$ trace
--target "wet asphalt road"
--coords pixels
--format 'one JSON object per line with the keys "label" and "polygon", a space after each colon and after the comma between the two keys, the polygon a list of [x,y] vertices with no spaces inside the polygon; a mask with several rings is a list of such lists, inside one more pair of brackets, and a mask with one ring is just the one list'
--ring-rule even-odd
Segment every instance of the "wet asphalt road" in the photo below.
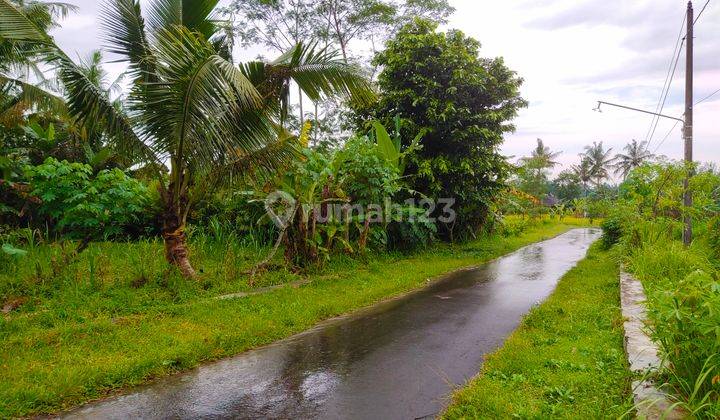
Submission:
{"label": "wet asphalt road", "polygon": [[576,229],[552,239],[529,246],[475,269],[452,273],[428,288],[399,299],[383,303],[350,316],[323,323],[314,329],[268,346],[217,362],[134,389],[132,393],[90,404],[66,414],[66,418],[97,418],[108,419],[147,418],[151,419],[244,418],[414,419],[435,416],[446,404],[452,386],[462,384],[477,373],[485,354],[497,348],[531,307],[549,295],[562,275],[583,258],[589,246],[601,233],[595,229]]}

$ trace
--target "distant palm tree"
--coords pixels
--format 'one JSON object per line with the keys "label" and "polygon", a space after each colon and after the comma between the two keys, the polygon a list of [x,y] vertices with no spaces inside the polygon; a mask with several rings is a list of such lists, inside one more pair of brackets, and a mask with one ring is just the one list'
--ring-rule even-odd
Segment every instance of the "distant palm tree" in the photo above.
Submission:
{"label": "distant palm tree", "polygon": [[545,146],[542,139],[538,138],[536,148],[531,152],[531,156],[521,158],[521,162],[530,166],[543,170],[552,168],[559,164],[555,160],[562,152],[552,152],[549,147]]}
{"label": "distant palm tree", "polygon": [[612,150],[612,148],[605,150],[603,146],[603,141],[599,142],[595,142],[590,146],[585,146],[584,159],[588,160],[590,167],[590,177],[594,182],[596,187],[600,186],[604,180],[608,178],[609,174],[608,170],[613,160],[610,154]]}
{"label": "distant palm tree", "polygon": [[592,179],[592,175],[591,168],[592,170],[592,165],[589,159],[585,156],[581,154],[581,159],[580,163],[571,167],[572,172],[580,179],[583,186],[583,190],[585,195],[587,195],[588,184]]}
{"label": "distant palm tree", "polygon": [[638,142],[634,139],[624,147],[626,154],[619,153],[614,157],[615,162],[613,165],[615,169],[615,174],[621,174],[624,180],[626,179],[629,173],[635,168],[639,167],[645,162],[653,158],[653,154],[647,151],[647,142],[644,141]]}
{"label": "distant palm tree", "polygon": [[549,147],[545,146],[542,139],[538,138],[537,141],[537,145],[532,151],[530,156],[520,158],[519,163],[525,170],[532,173],[537,176],[545,174],[547,170],[554,167],[559,164],[554,160],[562,152],[552,152]]}
{"label": "distant palm tree", "polygon": [[537,145],[533,150],[530,156],[521,158],[519,162],[521,171],[520,170],[521,188],[526,192],[539,197],[545,194],[549,186],[547,181],[548,175],[548,171],[559,164],[554,160],[561,152],[552,152],[549,147],[544,145],[542,139],[537,138]]}

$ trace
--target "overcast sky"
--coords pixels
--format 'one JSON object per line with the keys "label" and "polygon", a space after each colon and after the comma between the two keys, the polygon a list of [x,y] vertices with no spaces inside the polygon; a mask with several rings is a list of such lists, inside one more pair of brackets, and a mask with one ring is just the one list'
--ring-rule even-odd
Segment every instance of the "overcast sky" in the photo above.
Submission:
{"label": "overcast sky", "polygon": [[[521,95],[531,103],[516,120],[517,132],[507,136],[502,152],[508,155],[521,156],[529,153],[538,137],[554,150],[564,152],[559,159],[565,168],[574,163],[585,145],[600,140],[617,152],[631,139],[645,140],[653,117],[605,106],[602,113],[592,112],[598,99],[650,110],[657,105],[686,8],[685,0],[450,0],[457,10],[446,27],[459,29],[482,42],[482,56],[503,56],[509,66],[525,79]],[[712,0],[695,27],[695,96],[696,102],[720,88],[720,0]],[[68,53],[84,55],[102,45],[98,24],[98,2],[94,0],[66,0],[80,7],[80,11],[64,21],[63,27],[54,32],[57,41]],[[720,92],[695,108],[695,156],[697,160],[720,163]],[[675,124],[672,120],[661,120],[649,149],[676,159],[683,157],[680,124],[673,130],[661,146],[661,141]],[[680,117],[684,110],[684,51],[663,113]],[[106,66],[111,73],[120,74],[123,65],[112,63]],[[697,15],[706,0],[698,0],[694,3]],[[253,51],[245,54],[248,58],[258,54]]]}

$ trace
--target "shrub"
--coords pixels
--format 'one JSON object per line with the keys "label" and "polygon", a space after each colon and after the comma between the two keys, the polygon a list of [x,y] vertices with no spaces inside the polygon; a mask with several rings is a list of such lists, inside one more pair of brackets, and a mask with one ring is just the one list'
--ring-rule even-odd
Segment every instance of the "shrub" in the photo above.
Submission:
{"label": "shrub", "polygon": [[500,222],[500,232],[503,236],[507,237],[516,236],[520,236],[534,221],[526,219],[522,217],[504,217]]}
{"label": "shrub", "polygon": [[668,281],[663,287],[652,292],[652,304],[650,308],[650,314],[653,320],[653,338],[662,346],[663,352],[668,361],[672,375],[671,382],[687,396],[691,396],[696,391],[696,395],[709,396],[711,401],[715,399],[720,391],[720,329],[720,283],[714,275],[702,270],[694,270],[679,281]]}
{"label": "shrub", "polygon": [[407,251],[425,248],[433,242],[437,233],[437,229],[436,225],[432,220],[428,218],[425,210],[417,207],[403,207],[399,212],[401,216],[396,220],[392,221],[388,226],[389,248]]}
{"label": "shrub", "polygon": [[119,169],[104,170],[95,175],[89,165],[64,161],[48,158],[42,165],[25,167],[25,176],[31,184],[31,195],[39,198],[38,213],[46,217],[57,232],[72,238],[95,239],[108,239],[122,234],[127,227],[134,224],[142,224],[150,214],[150,196],[146,186],[128,176]]}
{"label": "shrub", "polygon": [[[251,241],[251,243],[264,245],[271,244],[277,236],[275,226],[265,217],[266,211],[262,202],[249,191],[234,191],[214,194],[207,197],[194,206],[188,217],[188,223],[194,226],[194,230],[208,231],[216,240],[220,236],[226,236],[232,234],[239,238]],[[219,236],[220,230],[224,232]]]}
{"label": "shrub", "polygon": [[385,198],[393,197],[400,189],[398,170],[380,154],[378,147],[365,136],[359,136],[350,139],[342,149],[335,154],[332,166],[337,169],[335,176],[340,187],[352,202],[365,205],[373,203],[382,204]]}
{"label": "shrub", "polygon": [[712,252],[713,252],[715,257],[720,259],[720,216],[716,216],[710,220],[708,224],[708,231],[707,235],[708,239],[708,243]]}
{"label": "shrub", "polygon": [[603,233],[601,240],[604,249],[608,249],[620,241],[623,234],[623,222],[622,217],[618,214],[614,214],[602,221],[601,226]]}

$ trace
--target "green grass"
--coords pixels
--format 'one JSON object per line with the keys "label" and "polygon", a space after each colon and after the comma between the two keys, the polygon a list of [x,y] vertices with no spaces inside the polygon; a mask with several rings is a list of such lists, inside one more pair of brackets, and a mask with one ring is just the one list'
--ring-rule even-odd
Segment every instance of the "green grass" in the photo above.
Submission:
{"label": "green grass", "polygon": [[654,341],[658,344],[661,356],[665,359],[664,368],[656,380],[678,400],[678,404],[697,419],[715,419],[720,418],[720,320],[720,264],[717,250],[712,247],[707,234],[702,231],[702,224],[696,223],[701,229],[696,229],[695,239],[690,247],[685,247],[680,240],[680,234],[671,231],[664,222],[655,220],[633,227],[640,234],[636,236],[638,246],[634,246],[628,241],[620,245],[619,250],[624,251],[628,268],[643,284],[647,298],[649,330]]}
{"label": "green grass", "polygon": [[264,251],[231,243],[219,244],[193,243],[193,258],[204,272],[201,282],[185,281],[164,269],[161,244],[154,242],[94,245],[70,266],[55,269],[61,256],[57,246],[42,245],[33,248],[22,264],[0,274],[0,283],[6,299],[23,299],[26,303],[0,319],[0,417],[18,416],[57,411],[103,396],[117,389],[142,383],[156,377],[191,368],[202,362],[228,356],[275,341],[306,329],[321,321],[421,287],[432,277],[462,267],[478,264],[526,245],[556,235],[586,222],[569,218],[564,223],[546,221],[515,236],[491,236],[461,245],[439,245],[414,255],[384,254],[361,258],[337,257],[320,269],[304,274],[312,283],[298,288],[286,287],[264,294],[239,299],[217,300],[213,296],[274,284],[287,283],[302,277],[285,269],[277,269],[264,274],[252,285],[239,272],[261,258]]}
{"label": "green grass", "polygon": [[618,418],[630,410],[632,405],[628,397],[630,378],[623,349],[622,319],[619,307],[619,293],[617,263],[609,253],[600,251],[596,243],[590,250],[587,257],[563,277],[554,293],[542,304],[534,308],[524,319],[521,326],[510,336],[502,347],[487,358],[480,374],[465,387],[455,392],[451,405],[443,415],[447,419],[462,418]]}

